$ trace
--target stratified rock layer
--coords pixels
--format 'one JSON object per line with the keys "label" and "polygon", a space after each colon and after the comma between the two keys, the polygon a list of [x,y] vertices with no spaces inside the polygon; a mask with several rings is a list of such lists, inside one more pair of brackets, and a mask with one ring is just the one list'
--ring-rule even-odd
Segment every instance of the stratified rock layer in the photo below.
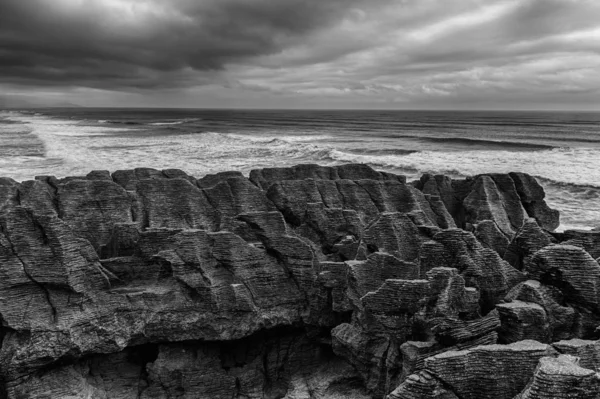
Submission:
{"label": "stratified rock layer", "polygon": [[558,214],[546,206],[543,189],[532,177],[520,173],[482,175],[464,180],[428,175],[410,184],[405,177],[374,170],[365,165],[301,166],[251,171],[249,179],[234,171],[196,178],[178,170],[139,169],[113,172],[95,171],[85,176],[60,179],[47,175],[22,183],[0,178],[0,398],[385,398],[528,398],[565,397],[574,383],[585,387],[585,394],[598,394],[594,371],[598,366],[597,329],[600,324],[600,270],[596,235],[583,232],[551,233],[558,224]]}
{"label": "stratified rock layer", "polygon": [[597,398],[600,391],[600,374],[592,370],[583,368],[578,365],[578,358],[567,355],[561,355],[557,358],[549,357],[545,357],[541,359],[538,366],[535,371],[533,379],[523,392],[514,398],[517,399],[528,399],[532,398],[557,399],[575,398],[582,399],[593,399]]}

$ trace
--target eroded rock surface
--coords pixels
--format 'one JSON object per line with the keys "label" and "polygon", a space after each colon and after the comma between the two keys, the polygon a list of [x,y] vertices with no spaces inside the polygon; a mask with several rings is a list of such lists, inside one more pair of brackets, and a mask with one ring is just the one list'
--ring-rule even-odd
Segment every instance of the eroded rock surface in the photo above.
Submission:
{"label": "eroded rock surface", "polygon": [[49,175],[22,183],[0,178],[0,398],[385,398],[543,398],[566,391],[575,383],[585,387],[585,393],[596,393],[595,369],[600,368],[597,341],[600,323],[600,271],[597,235],[583,232],[551,233],[558,224],[558,214],[546,206],[543,189],[532,177],[520,173],[483,175],[463,180],[427,175],[411,184],[402,176],[376,171],[365,165],[301,166],[251,171],[249,179],[234,171],[196,178],[178,170],[141,169],[114,172],[94,171],[85,176],[58,179]]}

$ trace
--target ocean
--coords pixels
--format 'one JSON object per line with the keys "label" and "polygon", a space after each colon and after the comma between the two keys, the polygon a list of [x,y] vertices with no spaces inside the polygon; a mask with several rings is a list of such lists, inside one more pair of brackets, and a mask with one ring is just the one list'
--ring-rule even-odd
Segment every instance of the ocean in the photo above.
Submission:
{"label": "ocean", "polygon": [[355,162],[366,163],[377,169],[406,175],[409,179],[417,179],[424,173],[445,174],[457,179],[482,173],[521,171],[534,175],[545,188],[549,204],[562,212],[560,229],[588,229],[600,226],[600,113],[544,112],[371,111],[243,110],[99,109],[75,108],[19,111],[0,111],[0,176],[22,181],[41,175],[69,176],[84,175],[93,170],[111,170],[151,167],[158,169],[179,168],[197,177],[221,171],[238,170],[246,174],[256,168],[288,166],[303,163],[334,165]]}

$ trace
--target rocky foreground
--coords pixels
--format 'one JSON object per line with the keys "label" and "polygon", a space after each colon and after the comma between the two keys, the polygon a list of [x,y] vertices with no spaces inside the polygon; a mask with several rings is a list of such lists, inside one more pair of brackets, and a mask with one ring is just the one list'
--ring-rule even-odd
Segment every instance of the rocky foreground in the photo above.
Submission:
{"label": "rocky foreground", "polygon": [[22,183],[0,178],[0,398],[340,398],[483,399],[600,398],[600,264],[600,232],[551,232],[559,225],[559,214],[545,205],[543,188],[531,177],[520,173],[481,175],[464,181],[429,175],[409,184],[404,177],[376,171],[362,164],[331,167],[300,165],[295,168],[254,170],[249,179],[234,171],[197,179],[177,170],[137,169],[112,173],[96,171],[84,177],[65,178],[43,177]]}

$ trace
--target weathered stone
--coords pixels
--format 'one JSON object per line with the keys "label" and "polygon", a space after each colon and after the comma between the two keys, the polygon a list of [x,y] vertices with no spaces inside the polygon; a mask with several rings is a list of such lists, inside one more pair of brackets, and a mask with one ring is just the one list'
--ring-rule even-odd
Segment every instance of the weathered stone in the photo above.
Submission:
{"label": "weathered stone", "polygon": [[465,286],[465,280],[459,273],[458,269],[443,267],[436,267],[427,272],[426,275],[431,287],[429,294],[429,298],[427,308],[427,318],[436,318],[441,316],[447,318],[455,318],[462,317],[471,319],[479,316],[479,307],[480,293],[477,289]]}
{"label": "weathered stone", "polygon": [[506,234],[502,232],[494,221],[488,220],[484,220],[474,225],[474,230],[473,232],[476,238],[481,242],[484,247],[492,249],[498,253],[501,257],[505,256],[505,253],[510,241]]}
{"label": "weathered stone", "polygon": [[571,338],[577,334],[577,320],[579,317],[576,311],[571,307],[562,305],[564,302],[564,296],[557,288],[550,286],[546,286],[535,280],[529,280],[514,287],[506,296],[506,301],[521,301],[540,305],[543,309],[546,315],[548,333],[550,336],[550,342]]}
{"label": "weathered stone", "polygon": [[547,285],[551,285],[560,289],[566,299],[589,308],[595,312],[600,311],[600,265],[584,250],[579,247],[567,245],[550,245],[536,252],[525,266],[525,270],[531,278],[539,281]]}
{"label": "weathered stone", "polygon": [[432,319],[431,324],[435,324],[432,330],[435,336],[437,342],[441,343],[446,346],[458,345],[488,335],[498,329],[501,325],[501,318],[496,310],[483,317],[471,320],[462,320],[451,317],[446,317],[440,320]]}
{"label": "weathered stone", "polygon": [[555,240],[540,228],[535,220],[531,219],[527,219],[512,240],[506,249],[503,258],[511,264],[511,265],[519,270],[523,270],[525,264],[528,263],[532,255],[539,250],[553,243]]}
{"label": "weathered stone", "polygon": [[345,323],[334,328],[331,333],[334,352],[346,359],[352,364],[361,376],[367,388],[379,396],[381,396],[395,387],[391,383],[396,381],[395,378],[399,371],[400,366],[399,353],[395,343],[388,336],[369,333],[356,326]]}
{"label": "weathered stone", "polygon": [[354,180],[361,180],[365,179],[382,181],[387,180],[397,181],[402,183],[406,183],[406,177],[384,172],[379,172],[364,164],[350,164],[332,167],[327,167],[314,164],[304,164],[288,168],[266,168],[258,170],[252,170],[250,173],[250,180],[256,185],[264,190],[268,189],[270,185],[274,182],[286,180],[303,180],[307,179],[322,180],[337,180],[341,179]]}
{"label": "weathered stone", "polygon": [[9,208],[18,205],[18,192],[19,184],[15,180],[8,178],[4,177],[0,177],[0,211],[6,208]]}
{"label": "weathered stone", "polygon": [[415,186],[425,194],[438,197],[442,202],[449,213],[453,218],[457,227],[463,227],[464,219],[464,209],[462,205],[462,202],[465,196],[461,191],[454,186],[451,178],[441,175],[437,175],[433,176],[429,174],[424,174]]}
{"label": "weathered stone", "polygon": [[427,270],[432,267],[442,266],[457,269],[465,280],[467,286],[477,288],[481,293],[481,303],[486,311],[492,310],[494,304],[504,297],[512,287],[525,279],[524,275],[499,257],[497,252],[482,246],[472,234],[458,229],[448,229],[438,233],[433,237],[433,241],[425,243],[421,249],[421,257],[420,261],[422,269]]}
{"label": "weathered stone", "polygon": [[442,383],[427,371],[421,371],[421,372],[411,375],[399,386],[391,393],[387,397],[387,399],[459,399],[453,392],[447,390]]}
{"label": "weathered stone", "polygon": [[560,235],[561,244],[577,246],[583,248],[587,252],[595,259],[600,258],[600,231],[576,230],[567,230]]}
{"label": "weathered stone", "polygon": [[536,369],[532,380],[524,390],[524,391],[515,397],[515,399],[561,399],[565,398],[594,399],[600,397],[600,375],[595,371],[580,367],[577,358],[569,355],[561,355],[557,357],[545,357],[541,359]]}
{"label": "weathered stone", "polygon": [[[369,252],[376,252],[380,251],[389,253],[401,260],[409,262],[416,262],[420,256],[421,246],[428,238],[420,229],[419,224],[414,221],[410,214],[396,213],[383,213],[364,231],[364,241]],[[423,276],[426,271],[422,269],[421,273]]]}
{"label": "weathered stone", "polygon": [[205,176],[197,180],[197,185],[201,188],[210,188],[214,186],[223,181],[225,181],[231,178],[243,178],[243,173],[236,171],[229,171],[225,172],[222,172],[214,174],[205,175]]}
{"label": "weathered stone", "polygon": [[74,180],[59,186],[56,195],[56,202],[60,218],[64,221],[80,236],[88,240],[96,248],[107,244],[110,239],[114,224],[119,223],[133,222],[132,207],[132,198],[122,187],[109,180]]}
{"label": "weathered stone", "polygon": [[348,268],[347,272],[351,281],[350,286],[354,288],[358,297],[360,298],[369,293],[375,291],[381,287],[384,282],[389,279],[415,280],[419,279],[419,270],[417,265],[413,263],[402,261],[391,255],[379,252],[375,252],[365,261],[351,261],[347,262]]}
{"label": "weathered stone", "polygon": [[545,193],[537,181],[531,176],[521,173],[512,173],[508,174],[497,174],[481,175],[463,180],[453,180],[444,176],[425,175],[414,185],[426,194],[439,196],[448,211],[455,221],[457,227],[464,228],[469,224],[475,225],[485,220],[492,220],[505,235],[510,236],[521,226],[523,220],[528,216],[534,218],[542,228],[551,231],[560,225],[558,212],[549,208],[544,200]]}
{"label": "weathered stone", "polygon": [[86,179],[89,180],[100,180],[111,181],[112,183],[112,176],[111,176],[109,171],[105,170],[94,170],[96,171],[92,171],[86,175]]}
{"label": "weathered stone", "polygon": [[[450,351],[459,351],[474,348],[483,345],[492,345],[497,343],[497,334],[493,331],[475,338],[463,341],[451,346],[446,346],[436,341],[429,341],[425,342],[417,341],[408,341],[400,346],[400,350],[402,357],[402,373],[399,380],[404,382],[409,375],[425,370],[425,360],[430,357],[434,356],[438,354]],[[489,324],[489,318],[483,322]]]}
{"label": "weathered stone", "polygon": [[543,307],[535,303],[517,301],[499,304],[496,307],[500,316],[501,326],[499,330],[499,342],[506,344],[526,340],[535,340],[547,344],[550,340],[552,332],[549,328],[549,322],[545,311]]}
{"label": "weathered stone", "polygon": [[[510,175],[484,175],[463,180],[426,176],[413,185],[400,176],[376,171],[365,165],[322,166],[302,164],[298,167],[252,171],[250,181],[237,172],[226,172],[197,179],[180,170],[141,168],[113,173],[94,171],[85,176],[61,178],[42,176],[24,183],[0,178],[0,396],[8,399],[56,397],[91,398],[160,398],[165,397],[304,398],[383,397],[393,391],[396,397],[467,398],[439,376],[457,371],[433,359],[468,348],[476,366],[480,357],[496,362],[492,372],[510,380],[515,372],[503,367],[508,351],[528,359],[532,353],[509,346],[491,350],[476,349],[496,342],[501,318],[495,309],[510,309],[511,305],[500,300],[529,302],[546,313],[551,339],[591,337],[600,317],[592,296],[594,267],[581,248],[558,252],[544,240],[548,237],[523,209],[544,199],[531,178],[522,175],[519,185]],[[516,253],[523,270],[543,282],[536,287],[499,255],[514,232]],[[577,348],[577,354],[595,360],[592,349]],[[533,374],[520,367],[518,378],[529,379]],[[563,274],[553,280],[548,264]],[[586,241],[579,246],[593,251],[593,243]]]}
{"label": "weathered stone", "polygon": [[465,399],[511,399],[525,387],[540,359],[555,353],[551,346],[533,341],[523,341],[508,345],[496,345],[480,346],[469,350],[445,352],[425,360],[425,367],[429,371],[446,386],[459,397]]}
{"label": "weathered stone", "polygon": [[507,175],[495,175],[482,175],[477,177],[471,189],[471,193],[464,199],[463,204],[465,208],[465,221],[472,224],[476,224],[481,221],[488,220],[493,220],[503,234],[511,236],[521,227],[525,218],[526,214],[521,203],[521,200],[516,191],[513,180]]}
{"label": "weathered stone", "polygon": [[600,341],[594,341],[578,339],[572,339],[570,340],[565,340],[553,343],[553,346],[557,351],[563,354],[571,355],[579,358],[578,365],[584,368],[598,371],[600,368]]}
{"label": "weathered stone", "polygon": [[530,217],[535,218],[539,225],[545,230],[552,231],[556,229],[560,224],[558,211],[549,208],[545,201],[545,192],[539,183],[532,177],[523,173],[510,173],[510,176],[514,182],[524,207]]}

